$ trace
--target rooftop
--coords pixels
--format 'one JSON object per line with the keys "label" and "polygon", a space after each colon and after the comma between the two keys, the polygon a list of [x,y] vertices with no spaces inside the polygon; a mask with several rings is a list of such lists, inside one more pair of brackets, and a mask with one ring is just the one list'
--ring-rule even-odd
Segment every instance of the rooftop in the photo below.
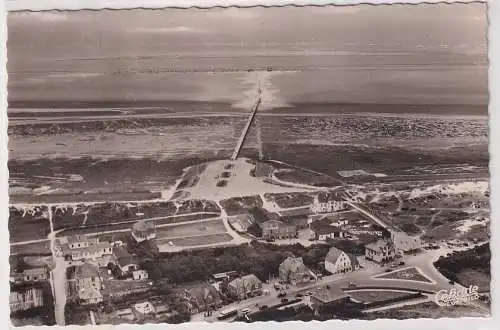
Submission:
{"label": "rooftop", "polygon": [[144,232],[151,231],[155,229],[155,226],[153,222],[151,221],[141,220],[133,224],[133,231],[140,231]]}
{"label": "rooftop", "polygon": [[392,244],[390,241],[382,239],[380,239],[376,241],[376,242],[368,244],[365,247],[371,250],[379,250],[389,245],[393,245]]}
{"label": "rooftop", "polygon": [[331,285],[322,286],[320,291],[316,291],[313,295],[313,297],[320,301],[324,303],[328,303],[340,300],[349,297],[340,287]]}

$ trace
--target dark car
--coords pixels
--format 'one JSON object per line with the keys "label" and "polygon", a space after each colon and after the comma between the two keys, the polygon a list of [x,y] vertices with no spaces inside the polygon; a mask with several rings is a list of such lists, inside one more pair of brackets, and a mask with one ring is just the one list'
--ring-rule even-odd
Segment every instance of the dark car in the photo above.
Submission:
{"label": "dark car", "polygon": [[268,309],[268,306],[267,305],[263,305],[259,307],[260,310],[264,310]]}
{"label": "dark car", "polygon": [[279,299],[280,298],[287,296],[286,295],[286,293],[285,292],[281,292],[277,295]]}
{"label": "dark car", "polygon": [[400,266],[404,266],[406,264],[404,263],[406,262],[403,261],[399,262],[399,264]]}
{"label": "dark car", "polygon": [[450,285],[454,285],[456,283],[454,281],[450,280],[449,283]]}
{"label": "dark car", "polygon": [[298,293],[297,292],[296,297],[303,297],[303,294],[302,293]]}
{"label": "dark car", "polygon": [[385,268],[385,272],[390,272],[393,270],[391,268],[387,268],[386,270]]}
{"label": "dark car", "polygon": [[288,299],[287,298],[283,298],[282,297],[281,302],[284,303],[288,302]]}

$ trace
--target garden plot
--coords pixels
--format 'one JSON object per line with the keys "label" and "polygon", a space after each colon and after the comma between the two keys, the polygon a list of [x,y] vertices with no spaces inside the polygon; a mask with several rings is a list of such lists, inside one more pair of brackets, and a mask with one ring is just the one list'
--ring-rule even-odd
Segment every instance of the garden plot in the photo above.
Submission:
{"label": "garden plot", "polygon": [[411,267],[402,269],[386,273],[379,275],[373,277],[379,279],[390,279],[414,281],[428,283],[434,283],[423,274],[415,267]]}
{"label": "garden plot", "polygon": [[35,207],[10,207],[9,210],[10,215],[8,222],[8,226],[10,237],[10,242],[18,242],[38,240],[47,238],[47,237],[51,230],[48,216],[48,208],[44,206],[39,206]]}
{"label": "garden plot", "polygon": [[200,221],[196,223],[182,224],[162,227],[157,229],[157,242],[160,240],[170,240],[176,238],[180,238],[198,236],[204,236],[209,235],[226,233],[226,229],[221,219],[217,219],[213,220],[208,220]]}
{"label": "garden plot", "polygon": [[371,303],[389,301],[395,299],[402,299],[406,297],[410,298],[416,294],[413,292],[404,291],[388,290],[365,290],[347,291],[346,289],[346,293],[353,299],[359,302],[367,304]]}
{"label": "garden plot", "polygon": [[304,193],[283,193],[281,194],[265,194],[264,197],[268,200],[277,204],[281,208],[291,208],[295,207],[308,206],[312,204],[315,198],[310,194]]}

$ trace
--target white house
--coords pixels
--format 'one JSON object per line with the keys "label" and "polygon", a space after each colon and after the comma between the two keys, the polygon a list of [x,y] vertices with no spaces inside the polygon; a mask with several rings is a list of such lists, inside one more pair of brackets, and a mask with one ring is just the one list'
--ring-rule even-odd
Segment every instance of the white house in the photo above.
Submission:
{"label": "white house", "polygon": [[391,239],[395,247],[397,253],[403,253],[418,250],[422,248],[422,243],[420,237],[414,236],[410,236],[403,232],[397,231],[391,231]]}
{"label": "white house", "polygon": [[337,193],[320,192],[314,199],[313,205],[311,207],[311,211],[316,214],[321,213],[327,213],[341,211],[347,209],[348,205],[346,201],[340,197]]}
{"label": "white house", "polygon": [[329,273],[335,274],[349,272],[357,270],[359,267],[359,263],[357,259],[354,255],[345,252],[333,246],[329,251],[325,259],[325,268]]}

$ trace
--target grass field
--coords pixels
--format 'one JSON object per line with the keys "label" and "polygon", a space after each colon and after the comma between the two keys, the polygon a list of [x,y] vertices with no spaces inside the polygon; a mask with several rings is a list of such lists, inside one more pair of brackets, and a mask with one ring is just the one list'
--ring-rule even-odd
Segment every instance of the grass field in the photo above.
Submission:
{"label": "grass field", "polygon": [[25,211],[25,210],[12,207],[8,210],[10,214],[8,222],[8,226],[10,237],[10,242],[18,242],[42,239],[47,238],[47,236],[50,232],[50,223],[48,219],[48,211],[47,207],[41,206]]}
{"label": "grass field", "polygon": [[10,248],[10,254],[12,255],[19,254],[24,255],[22,254],[31,255],[50,255],[51,253],[50,246],[50,242],[48,239],[47,241],[18,245],[11,245]]}
{"label": "grass field", "polygon": [[279,207],[284,208],[288,208],[304,206],[308,206],[313,203],[314,198],[311,194],[303,193],[282,193],[278,194],[264,194],[264,198],[272,202],[275,202]]}

